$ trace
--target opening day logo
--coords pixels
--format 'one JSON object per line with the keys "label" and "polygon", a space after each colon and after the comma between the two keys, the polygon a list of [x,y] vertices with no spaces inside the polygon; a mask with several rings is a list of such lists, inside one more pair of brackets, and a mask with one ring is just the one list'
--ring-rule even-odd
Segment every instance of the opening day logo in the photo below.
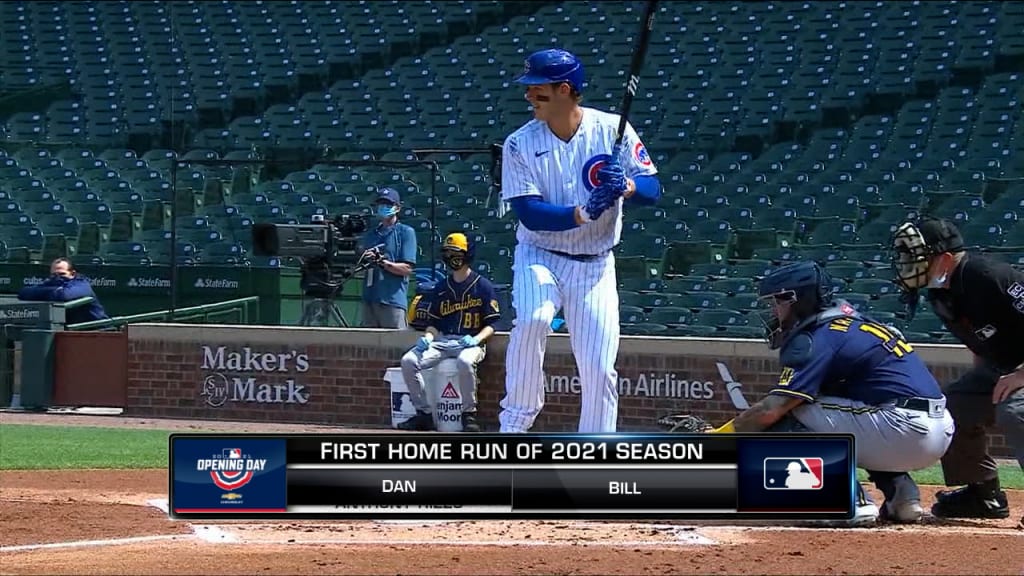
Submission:
{"label": "opening day logo", "polygon": [[214,484],[223,490],[228,492],[236,490],[244,486],[250,482],[255,472],[263,471],[266,466],[267,459],[256,459],[247,454],[243,454],[242,450],[238,448],[224,448],[220,454],[215,454],[210,458],[198,459],[196,463],[196,469],[200,472],[208,471]]}

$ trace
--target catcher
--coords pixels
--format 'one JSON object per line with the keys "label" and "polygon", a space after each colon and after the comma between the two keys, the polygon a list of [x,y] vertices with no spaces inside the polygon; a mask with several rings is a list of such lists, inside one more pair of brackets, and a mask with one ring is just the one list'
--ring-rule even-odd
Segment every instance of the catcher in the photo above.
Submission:
{"label": "catcher", "polygon": [[[800,262],[778,268],[761,281],[759,299],[770,309],[763,315],[769,347],[780,351],[781,374],[777,385],[766,397],[711,433],[756,432],[761,431],[784,432],[848,433],[855,436],[857,466],[868,471],[869,477],[886,498],[880,510],[860,487],[854,525],[872,525],[878,517],[900,523],[916,523],[923,515],[918,486],[907,472],[937,464],[951,442],[954,426],[938,382],[898,331],[859,314],[847,301],[832,298],[832,284],[826,272],[814,262]],[[699,432],[704,423],[697,417],[683,417],[675,431]]]}

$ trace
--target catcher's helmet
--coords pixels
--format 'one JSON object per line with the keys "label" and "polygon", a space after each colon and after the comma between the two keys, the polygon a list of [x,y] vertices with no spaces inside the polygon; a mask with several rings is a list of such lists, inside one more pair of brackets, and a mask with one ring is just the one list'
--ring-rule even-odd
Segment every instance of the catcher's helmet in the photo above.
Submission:
{"label": "catcher's helmet", "polygon": [[897,284],[905,293],[924,288],[928,283],[928,271],[931,257],[943,253],[955,253],[964,251],[964,244],[962,236],[956,226],[948,220],[923,215],[918,220],[901,224],[894,233],[890,241],[891,263]]}
{"label": "catcher's helmet", "polygon": [[533,85],[548,84],[566,82],[578,93],[582,92],[585,79],[583,64],[576,56],[569,52],[561,49],[546,49],[531,54],[526,61],[524,71],[515,81],[520,84]]}
{"label": "catcher's helmet", "polygon": [[833,288],[831,277],[816,261],[791,263],[774,270],[764,277],[759,286],[759,299],[763,302],[788,305],[791,312],[783,325],[773,308],[766,314],[762,313],[761,318],[766,328],[766,338],[772,350],[780,347],[789,329],[802,320],[820,311],[832,302]]}

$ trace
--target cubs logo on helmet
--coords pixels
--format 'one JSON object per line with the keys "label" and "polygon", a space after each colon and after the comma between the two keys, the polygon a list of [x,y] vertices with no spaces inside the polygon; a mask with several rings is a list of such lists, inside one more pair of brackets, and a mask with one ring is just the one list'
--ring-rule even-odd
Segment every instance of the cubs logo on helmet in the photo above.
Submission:
{"label": "cubs logo on helmet", "polygon": [[637,142],[634,147],[633,151],[635,159],[643,166],[648,167],[652,165],[652,161],[645,147],[641,142]]}
{"label": "cubs logo on helmet", "polygon": [[603,154],[592,157],[584,165],[582,171],[582,180],[587,191],[590,192],[600,184],[597,175],[600,170],[612,160],[611,156],[607,154]]}

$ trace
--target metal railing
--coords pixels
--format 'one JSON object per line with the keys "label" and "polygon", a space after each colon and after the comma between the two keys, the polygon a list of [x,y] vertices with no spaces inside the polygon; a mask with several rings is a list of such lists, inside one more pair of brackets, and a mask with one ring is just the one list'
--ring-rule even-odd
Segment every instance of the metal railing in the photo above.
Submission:
{"label": "metal railing", "polygon": [[67,325],[66,329],[70,331],[100,330],[118,328],[127,324],[143,322],[158,322],[211,323],[211,320],[223,322],[248,324],[250,320],[259,321],[258,295],[220,302],[205,304],[173,310],[164,310]]}

